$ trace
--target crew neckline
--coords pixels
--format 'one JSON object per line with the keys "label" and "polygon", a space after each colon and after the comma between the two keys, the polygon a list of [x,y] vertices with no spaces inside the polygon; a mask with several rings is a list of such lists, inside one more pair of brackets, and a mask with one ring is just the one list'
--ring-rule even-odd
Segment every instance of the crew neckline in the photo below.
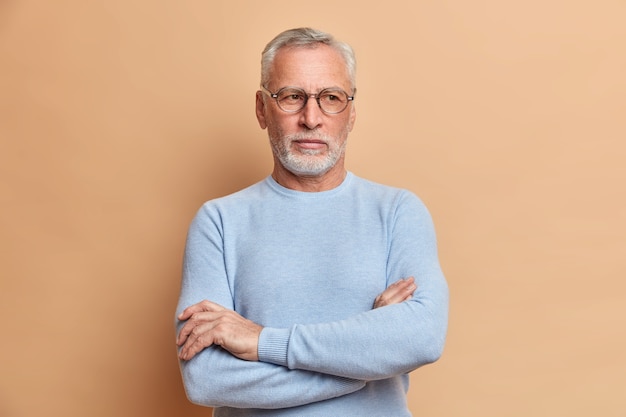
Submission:
{"label": "crew neckline", "polygon": [[352,172],[347,171],[344,179],[338,186],[329,190],[312,192],[308,191],[301,191],[288,188],[281,185],[270,174],[266,179],[266,183],[275,191],[281,194],[294,197],[303,198],[316,198],[319,196],[328,196],[340,193],[349,186],[354,176]]}

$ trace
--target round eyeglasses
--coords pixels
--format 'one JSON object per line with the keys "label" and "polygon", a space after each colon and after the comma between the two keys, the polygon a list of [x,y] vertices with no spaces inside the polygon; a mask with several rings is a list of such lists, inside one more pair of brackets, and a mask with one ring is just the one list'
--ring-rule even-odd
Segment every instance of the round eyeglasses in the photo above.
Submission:
{"label": "round eyeglasses", "polygon": [[344,90],[337,88],[330,88],[324,89],[316,94],[308,94],[305,90],[294,87],[284,87],[273,93],[263,86],[260,86],[262,90],[276,100],[278,107],[282,110],[289,113],[295,113],[301,111],[306,105],[310,97],[314,98],[322,111],[327,114],[335,114],[340,113],[345,110],[350,102],[354,100],[354,96],[349,96]]}

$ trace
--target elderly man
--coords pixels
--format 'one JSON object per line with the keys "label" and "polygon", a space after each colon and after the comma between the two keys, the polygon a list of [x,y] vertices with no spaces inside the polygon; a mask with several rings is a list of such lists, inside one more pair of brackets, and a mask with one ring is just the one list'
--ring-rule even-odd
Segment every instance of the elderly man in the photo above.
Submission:
{"label": "elderly man", "polygon": [[177,316],[177,344],[186,393],[192,402],[213,407],[215,416],[395,416],[411,416],[407,405],[408,373],[441,357],[447,329],[448,291],[438,260],[434,230],[429,212],[412,192],[367,181],[346,170],[344,163],[347,138],[355,122],[355,59],[351,47],[328,34],[307,28],[284,31],[271,41],[262,53],[261,88],[256,94],[256,115],[261,128],[267,130],[274,160],[273,172],[264,180],[233,194],[204,203],[189,228]]}

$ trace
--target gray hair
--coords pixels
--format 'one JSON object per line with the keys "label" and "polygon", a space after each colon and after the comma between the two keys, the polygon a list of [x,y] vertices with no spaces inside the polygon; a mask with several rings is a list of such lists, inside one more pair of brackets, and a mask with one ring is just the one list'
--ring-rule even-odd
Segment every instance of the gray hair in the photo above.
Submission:
{"label": "gray hair", "polygon": [[352,89],[355,89],[356,75],[356,60],[354,52],[351,46],[346,43],[338,41],[330,34],[314,29],[305,27],[287,30],[279,34],[271,41],[266,46],[262,53],[261,66],[261,85],[266,87],[270,79],[270,71],[277,53],[282,47],[310,48],[314,48],[322,44],[327,45],[335,49],[344,59],[349,78],[352,85]]}

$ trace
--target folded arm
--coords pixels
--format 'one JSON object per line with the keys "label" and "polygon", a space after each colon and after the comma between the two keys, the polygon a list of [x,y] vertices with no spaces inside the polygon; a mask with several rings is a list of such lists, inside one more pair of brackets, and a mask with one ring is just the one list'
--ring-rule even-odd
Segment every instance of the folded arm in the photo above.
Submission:
{"label": "folded arm", "polygon": [[[250,361],[258,361],[258,348],[259,338],[263,327],[243,317],[234,311],[225,308],[211,301],[204,300],[187,308],[178,315],[178,320],[185,322],[180,331],[177,338],[177,344],[180,348],[179,357],[184,360],[189,360],[207,347],[214,345],[220,346],[238,358]],[[413,277],[396,281],[374,299],[373,308],[377,308],[410,300],[416,288]]]}
{"label": "folded arm", "polygon": [[[212,302],[206,300],[188,307],[178,315],[179,325],[177,344],[180,348],[181,367],[188,396],[192,402],[210,406],[229,406],[263,408],[274,408],[291,407],[351,393],[364,387],[364,381],[302,370],[296,372],[275,364],[258,362],[258,346],[259,336],[263,327],[244,318],[237,313]],[[373,309],[405,301],[411,297],[416,288],[413,277],[393,284],[375,299]],[[212,377],[211,384],[207,384],[206,375],[210,368]],[[268,392],[274,393],[271,397],[266,396]]]}
{"label": "folded arm", "polygon": [[[290,407],[345,395],[361,389],[367,381],[399,375],[436,360],[442,352],[447,324],[447,287],[438,262],[433,228],[428,213],[415,199],[399,205],[390,235],[386,275],[389,282],[414,275],[417,289],[411,299],[386,303],[383,294],[372,301],[376,308],[335,321],[262,328],[235,315],[234,296],[236,292],[223,264],[222,237],[218,216],[203,218],[201,226],[191,226],[185,259],[185,269],[177,313],[179,353],[181,357],[181,370],[189,398],[194,402],[211,406],[274,408]],[[231,330],[240,324],[246,328],[252,342],[232,345],[228,342],[239,332]],[[206,332],[215,332],[207,337]]]}

